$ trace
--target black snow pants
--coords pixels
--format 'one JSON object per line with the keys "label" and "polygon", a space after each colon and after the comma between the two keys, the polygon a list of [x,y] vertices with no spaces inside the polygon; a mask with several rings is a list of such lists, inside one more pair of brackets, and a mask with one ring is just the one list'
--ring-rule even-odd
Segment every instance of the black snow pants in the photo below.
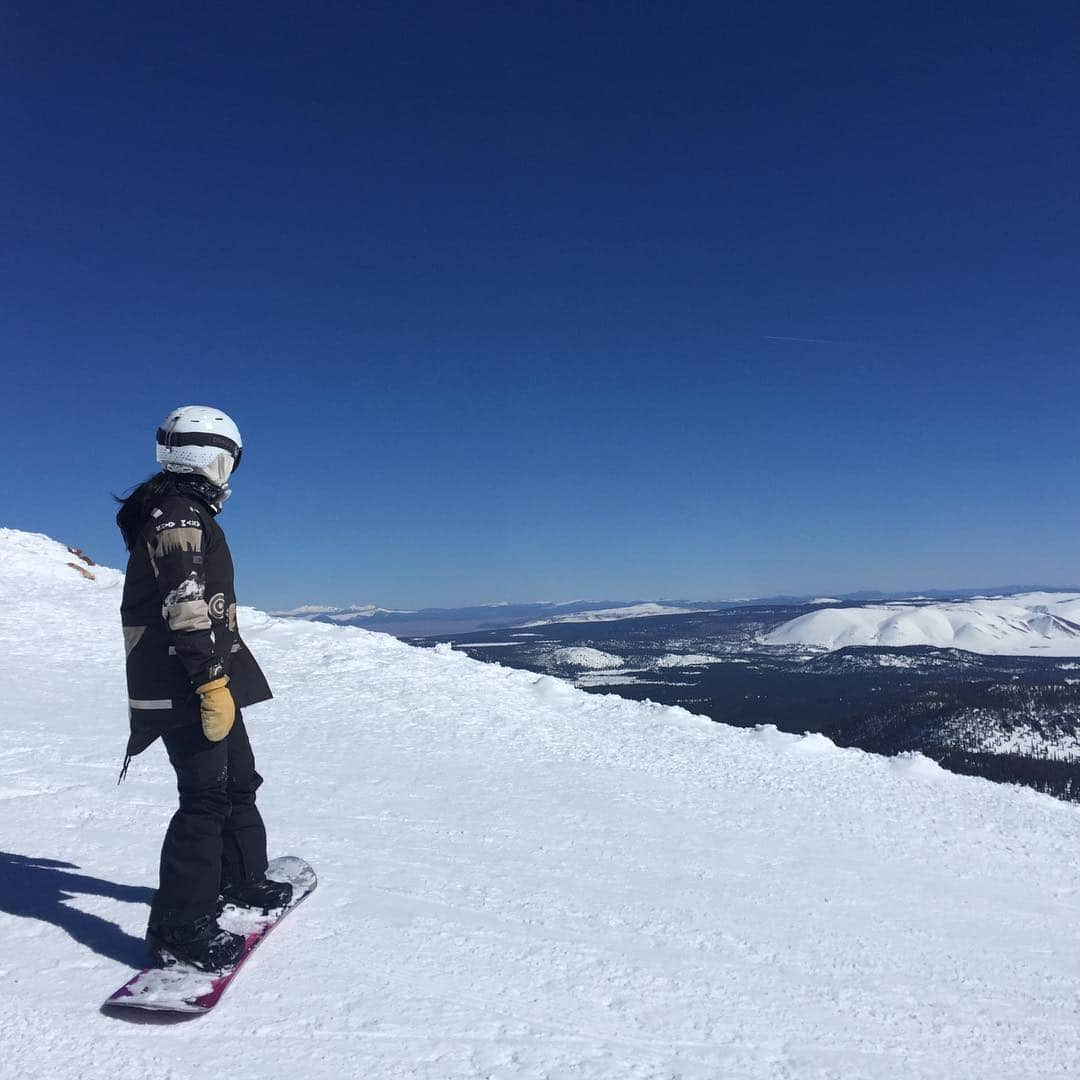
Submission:
{"label": "black snow pants", "polygon": [[176,770],[180,805],[169,825],[161,853],[159,888],[151,907],[150,926],[185,923],[214,912],[221,887],[228,884],[241,884],[263,878],[267,865],[265,826],[256,805],[256,791],[263,781],[255,769],[254,757],[241,714],[238,709],[234,726],[225,740],[215,743],[205,738],[199,720],[164,733],[163,737],[170,762]]}

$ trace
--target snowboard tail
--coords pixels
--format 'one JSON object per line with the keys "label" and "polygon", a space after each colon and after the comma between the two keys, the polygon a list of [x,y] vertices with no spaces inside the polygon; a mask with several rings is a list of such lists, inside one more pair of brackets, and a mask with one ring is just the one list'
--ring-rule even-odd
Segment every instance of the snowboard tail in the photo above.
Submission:
{"label": "snowboard tail", "polygon": [[219,972],[205,972],[187,964],[175,963],[165,967],[143,968],[104,1002],[108,1008],[125,1008],[196,1014],[210,1011],[218,1002],[249,956],[290,911],[300,904],[316,887],[317,879],[313,870],[303,859],[287,855],[270,861],[265,875],[272,880],[288,882],[294,887],[290,904],[267,915],[228,905],[219,920],[221,927],[245,936],[244,952],[236,964]]}

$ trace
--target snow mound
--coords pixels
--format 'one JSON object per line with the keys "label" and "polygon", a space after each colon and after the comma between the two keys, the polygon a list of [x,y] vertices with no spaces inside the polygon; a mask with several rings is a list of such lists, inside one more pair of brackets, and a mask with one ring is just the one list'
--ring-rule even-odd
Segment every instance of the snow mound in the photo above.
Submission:
{"label": "snow mound", "polygon": [[555,650],[551,653],[549,659],[552,663],[566,667],[596,670],[619,668],[623,667],[624,661],[621,657],[595,648],[580,646],[582,647],[566,647]]}
{"label": "snow mound", "polygon": [[[75,548],[70,548],[43,534],[35,534],[4,527],[0,529],[0,575],[8,583],[9,591],[17,591],[14,584],[20,579],[37,589],[59,587],[61,592],[65,592],[64,586],[74,583],[81,589],[94,591],[107,590],[122,586],[123,574],[117,570],[99,566]],[[40,604],[42,600],[27,596],[31,604]]]}
{"label": "snow mound", "polygon": [[761,638],[765,645],[799,645],[831,650],[852,646],[928,646],[959,649],[980,654],[1013,655],[1035,652],[1053,656],[1080,656],[1080,594],[1031,593],[1007,597],[923,604],[900,603],[815,611],[785,623]]}
{"label": "snow mound", "polygon": [[8,990],[0,1016],[0,1059],[11,1080],[134,1080],[205,1077],[226,1051],[229,1080],[402,1080],[660,1080],[746,1080],[1047,1078],[1074,1074],[1080,1031],[1068,1018],[1080,975],[1075,909],[1080,811],[1035,793],[948,774],[916,758],[890,761],[809,737],[717,726],[682,709],[581,692],[562,680],[479,662],[454,648],[417,649],[382,634],[240,610],[239,620],[278,697],[248,711],[272,853],[301,853],[319,870],[321,886],[254,959],[214,1014],[187,1024],[129,1023],[101,1014],[99,1004],[138,964],[160,841],[175,804],[175,780],[159,746],[136,760],[123,787],[114,784],[127,728],[117,572],[93,568],[93,582],[66,566],[63,546],[8,530],[0,535],[0,793],[5,831],[0,853],[0,969]]}
{"label": "snow mound", "polygon": [[671,668],[704,666],[724,662],[725,658],[721,657],[702,654],[682,654],[670,653],[658,658],[655,662],[656,666],[662,668]]}

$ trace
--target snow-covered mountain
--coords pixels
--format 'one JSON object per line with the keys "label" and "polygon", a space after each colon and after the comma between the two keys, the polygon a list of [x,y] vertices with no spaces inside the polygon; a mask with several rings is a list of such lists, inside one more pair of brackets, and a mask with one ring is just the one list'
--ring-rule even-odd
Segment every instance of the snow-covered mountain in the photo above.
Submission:
{"label": "snow-covered mountain", "polygon": [[604,621],[707,610],[710,605],[701,603],[686,607],[664,602],[574,600],[565,602],[502,602],[458,608],[387,609],[371,605],[356,605],[345,607],[306,605],[286,611],[271,612],[278,616],[357,626],[411,639],[448,633],[463,634],[479,630],[542,625],[551,623]]}
{"label": "snow-covered mountain", "polygon": [[[921,601],[961,603],[974,596],[981,600],[986,597],[974,590],[962,590],[947,595],[940,592],[918,597],[907,594],[843,594],[838,597],[779,596],[701,601],[697,600],[578,600],[562,602],[502,602],[457,608],[392,609],[370,604],[339,606],[307,604],[289,610],[273,611],[272,615],[363,627],[414,641],[420,638],[468,634],[486,630],[610,622],[737,609],[808,605],[817,606],[857,603],[895,604],[901,608]],[[1010,589],[1009,594],[1032,590]]]}
{"label": "snow-covered mountain", "polygon": [[345,622],[370,620],[378,616],[415,615],[417,611],[405,609],[389,609],[372,604],[354,605],[344,607],[310,604],[287,610],[271,612],[272,616],[313,620],[323,617],[328,621]]}
{"label": "snow-covered mountain", "polygon": [[524,624],[528,626],[536,626],[566,623],[615,621],[619,620],[681,614],[687,614],[700,609],[655,602],[643,602],[614,607],[603,607],[570,612],[551,616]]}
{"label": "snow-covered mountain", "polygon": [[124,786],[114,786],[126,730],[118,572],[87,565],[48,538],[0,529],[0,797],[4,804],[0,883],[0,966],[6,990],[0,1033],[4,1077],[121,1080],[226,1074],[233,1080],[391,1080],[541,1080],[718,1080],[1042,1078],[1073,1075],[1080,1045],[1074,1014],[1080,962],[1076,925],[1080,809],[1031,792],[947,774],[920,756],[889,759],[837,748],[827,739],[727,728],[676,709],[583,692],[560,680],[477,662],[451,648],[414,649],[386,635],[240,610],[241,626],[278,696],[249,712],[273,852],[303,853],[321,873],[320,890],[255,958],[215,1014],[183,1025],[124,1023],[97,1010],[138,960],[159,843],[174,804],[174,778],[158,746],[136,760]]}
{"label": "snow-covered mountain", "polygon": [[1032,652],[1061,657],[1080,656],[1080,593],[1031,593],[1012,596],[978,598],[955,602],[918,603],[914,602],[816,610],[785,623],[761,638],[767,645],[796,645],[832,650],[853,646],[928,646],[959,649],[989,655],[1019,655]]}

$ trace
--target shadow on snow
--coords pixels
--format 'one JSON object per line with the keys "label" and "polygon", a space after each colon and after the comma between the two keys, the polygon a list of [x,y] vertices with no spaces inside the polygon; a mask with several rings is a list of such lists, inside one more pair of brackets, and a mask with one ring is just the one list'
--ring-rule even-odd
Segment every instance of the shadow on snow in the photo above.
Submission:
{"label": "shadow on snow", "polygon": [[65,902],[79,895],[101,896],[124,902],[149,904],[154,892],[150,888],[120,884],[74,872],[81,869],[74,864],[45,858],[36,858],[0,851],[0,911],[19,917],[36,919],[53,924],[66,932],[76,941],[102,956],[126,966],[139,968],[147,961],[143,940],[123,932],[119,925],[99,916],[83,912]]}

